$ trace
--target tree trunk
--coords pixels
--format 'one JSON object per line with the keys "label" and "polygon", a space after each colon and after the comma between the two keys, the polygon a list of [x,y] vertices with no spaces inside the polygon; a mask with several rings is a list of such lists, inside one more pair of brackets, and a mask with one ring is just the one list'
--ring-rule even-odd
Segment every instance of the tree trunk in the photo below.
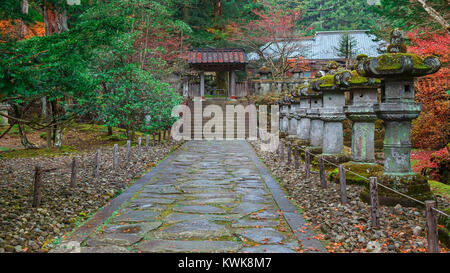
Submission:
{"label": "tree trunk", "polygon": [[[27,138],[23,123],[19,121],[17,121],[19,137],[20,137],[21,143],[26,149],[36,149],[37,147],[36,145],[30,142]],[[15,116],[19,118],[20,119],[22,119],[23,115],[20,110],[18,105],[14,105],[13,103],[12,107],[15,113]]]}
{"label": "tree trunk", "polygon": [[131,135],[131,140],[134,140],[135,138],[135,130],[136,129],[132,128]]}
{"label": "tree trunk", "polygon": [[[24,21],[22,19],[20,25],[20,30],[19,39],[23,39],[26,36],[27,32],[26,25]],[[21,6],[21,13],[24,14],[28,14],[29,4],[28,5],[28,0],[23,0]]]}
{"label": "tree trunk", "polygon": [[46,36],[50,36],[54,33],[61,33],[68,30],[68,25],[67,21],[68,19],[66,10],[61,11],[56,8],[52,3],[48,3],[47,1],[44,1],[44,10],[43,14],[45,29]]}
{"label": "tree trunk", "polygon": [[426,3],[426,0],[417,0],[422,6],[427,13],[438,23],[445,29],[448,31],[446,32],[450,32],[450,26],[448,22],[434,9]]}
{"label": "tree trunk", "polygon": [[189,16],[190,16],[188,3],[184,2],[182,9],[183,21],[187,22],[188,18],[189,20]]}
{"label": "tree trunk", "polygon": [[[52,35],[54,33],[61,33],[68,30],[68,22],[67,10],[61,10],[57,8],[54,4],[44,0],[43,11],[43,16],[45,28],[45,35],[48,36]],[[53,138],[54,146],[58,147],[62,147],[62,136],[63,130],[62,125],[57,123],[61,115],[62,110],[58,105],[57,100],[52,103],[52,110],[53,121],[55,124],[53,127]]]}
{"label": "tree trunk", "polygon": [[221,18],[222,14],[222,5],[221,0],[215,0],[214,7],[214,18],[216,22]]}
{"label": "tree trunk", "polygon": [[113,128],[110,126],[107,127],[108,131],[107,135],[109,136],[113,135]]}
{"label": "tree trunk", "polygon": [[55,128],[55,133],[54,138],[55,138],[54,142],[54,146],[59,148],[62,147],[63,129],[62,124],[61,124]]}

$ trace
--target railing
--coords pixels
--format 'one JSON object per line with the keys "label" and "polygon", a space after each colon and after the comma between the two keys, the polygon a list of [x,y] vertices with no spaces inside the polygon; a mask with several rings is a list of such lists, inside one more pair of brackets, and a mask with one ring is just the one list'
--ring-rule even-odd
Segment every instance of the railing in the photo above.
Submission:
{"label": "railing", "polygon": [[[382,187],[387,190],[391,191],[403,197],[425,206],[426,212],[426,218],[428,250],[429,253],[439,253],[438,229],[437,222],[437,214],[440,214],[446,217],[450,217],[448,214],[436,208],[436,203],[434,200],[430,200],[423,202],[389,187],[378,182],[376,177],[367,178],[348,169],[344,168],[344,165],[338,165],[325,159],[323,156],[311,153],[308,148],[304,148],[299,146],[294,146],[294,168],[299,169],[298,154],[298,149],[304,151],[305,155],[305,178],[310,180],[311,174],[311,156],[317,158],[319,163],[320,186],[323,188],[327,188],[327,179],[325,171],[325,166],[324,162],[336,167],[339,168],[339,179],[341,198],[341,204],[347,204],[346,181],[346,171],[369,182],[369,186],[371,210],[371,223],[373,227],[380,228],[379,214],[378,186]],[[281,162],[285,161],[285,146],[286,144],[287,155],[287,162],[289,165],[292,161],[291,155],[292,151],[290,143],[285,144],[284,141],[280,141],[279,147],[277,151]]]}
{"label": "railing", "polygon": [[[41,200],[42,176],[45,173],[61,170],[61,168],[44,169],[36,164],[34,171],[33,190],[32,203],[32,207],[40,207]],[[153,136],[151,145],[149,135],[146,135],[145,146],[142,143],[142,138],[138,137],[137,150],[137,156],[140,157],[143,150],[148,151],[150,146],[155,146],[157,142],[160,145],[163,139],[170,140],[170,130],[164,130],[152,134]],[[70,182],[69,184],[70,188],[75,188],[77,183],[77,174],[79,173],[80,157],[74,156],[70,165]],[[101,150],[97,149],[95,153],[87,156],[88,158],[93,157],[87,161],[94,161],[94,166],[92,174],[94,178],[99,177],[100,169],[103,164],[102,161]],[[118,144],[114,144],[112,156],[112,166],[113,170],[117,170],[120,166],[118,157],[119,149]],[[123,161],[126,168],[130,162],[131,150],[131,142],[129,139],[126,144],[125,157]]]}

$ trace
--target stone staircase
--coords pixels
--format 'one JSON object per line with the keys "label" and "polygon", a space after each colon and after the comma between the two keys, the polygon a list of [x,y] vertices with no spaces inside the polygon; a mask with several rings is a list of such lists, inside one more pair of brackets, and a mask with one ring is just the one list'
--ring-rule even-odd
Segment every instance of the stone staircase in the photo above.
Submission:
{"label": "stone staircase", "polygon": [[[193,140],[197,131],[197,136],[201,136],[202,139],[213,138],[216,136],[214,127],[211,129],[212,133],[202,132],[203,129],[207,123],[210,119],[214,118],[215,113],[210,117],[204,117],[203,114],[206,107],[213,105],[220,107],[222,111],[222,138],[225,139],[230,127],[232,128],[231,135],[234,139],[238,137],[237,130],[244,132],[244,138],[247,138],[249,135],[249,115],[247,112],[245,115],[245,122],[242,124],[238,124],[237,120],[239,116],[235,113],[230,111],[227,114],[226,109],[227,105],[231,105],[235,106],[241,103],[237,101],[232,101],[228,99],[222,98],[206,98],[201,103],[202,109],[200,112],[197,108],[197,111],[194,110],[194,102],[189,102],[188,105],[191,110],[191,137]],[[231,120],[233,125],[229,124],[227,127],[227,122],[231,122]],[[230,133],[228,133],[228,137],[230,137]],[[195,122],[200,121],[202,122]]]}

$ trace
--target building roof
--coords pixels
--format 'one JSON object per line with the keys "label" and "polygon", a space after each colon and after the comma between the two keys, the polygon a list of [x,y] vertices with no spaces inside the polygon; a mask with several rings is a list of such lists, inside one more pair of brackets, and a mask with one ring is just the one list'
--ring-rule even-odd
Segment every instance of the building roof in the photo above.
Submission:
{"label": "building roof", "polygon": [[243,48],[193,48],[189,53],[188,58],[188,62],[191,67],[202,70],[209,71],[219,71],[236,69],[237,70],[244,70],[245,66],[248,62],[247,54]]}
{"label": "building roof", "polygon": [[[334,48],[339,46],[340,37],[347,32],[356,42],[356,47],[354,51],[355,55],[364,54],[373,57],[380,55],[379,50],[385,49],[388,43],[384,41],[377,41],[375,36],[367,33],[367,30],[350,30],[348,31],[318,31],[312,38],[300,40],[291,43],[297,43],[291,46],[298,49],[292,53],[293,57],[303,56],[306,60],[338,60],[343,58],[338,55],[338,51]],[[268,47],[266,52],[276,57],[277,50],[275,50],[277,45],[273,45]],[[248,56],[250,60],[259,60],[257,54],[253,53],[249,53]],[[287,42],[279,41],[278,46],[290,46]],[[266,45],[261,48],[267,47],[267,43]]]}

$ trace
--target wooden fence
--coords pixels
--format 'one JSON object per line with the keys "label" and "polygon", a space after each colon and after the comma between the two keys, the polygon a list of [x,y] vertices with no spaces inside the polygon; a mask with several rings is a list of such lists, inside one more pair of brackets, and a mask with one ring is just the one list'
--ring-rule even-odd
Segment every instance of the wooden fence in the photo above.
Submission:
{"label": "wooden fence", "polygon": [[[34,172],[32,204],[32,207],[40,207],[41,199],[42,178],[43,174],[57,170],[57,168],[49,169],[44,169],[39,166],[35,166]],[[159,145],[163,139],[170,139],[170,130],[165,130],[153,134],[153,140],[151,144],[149,135],[146,135],[145,142],[145,147],[141,137],[138,138],[137,147],[137,154],[139,158],[143,150],[148,151],[150,146],[155,146],[157,142]],[[112,167],[114,171],[121,167],[126,167],[130,164],[131,146],[131,142],[129,139],[126,144],[125,156],[122,160],[122,164],[119,164],[119,153],[118,144],[114,144],[112,149],[113,153],[112,158]],[[75,188],[77,184],[77,179],[79,171],[80,159],[78,156],[74,156],[70,165],[70,183],[69,181],[70,188]],[[97,149],[93,156],[94,166],[92,172],[92,177],[99,177],[100,169],[103,164],[102,160],[106,160],[106,158],[102,157],[102,153],[100,149]]]}
{"label": "wooden fence", "polygon": [[[376,228],[380,228],[380,220],[379,205],[378,188],[379,186],[400,195],[424,206],[425,208],[428,251],[430,253],[437,253],[440,251],[439,246],[437,219],[437,215],[440,214],[446,217],[450,217],[448,214],[436,208],[436,201],[430,200],[423,202],[388,187],[378,182],[376,177],[367,178],[360,175],[347,169],[345,169],[343,165],[337,165],[324,159],[322,156],[313,154],[307,149],[298,146],[294,146],[292,151],[289,141],[288,144],[281,140],[277,151],[280,162],[285,162],[285,150],[287,150],[287,164],[291,164],[291,152],[294,152],[294,158],[298,158],[299,149],[303,150],[305,154],[305,178],[310,179],[312,161],[310,157],[316,157],[319,163],[319,174],[320,178],[319,187],[326,188],[327,186],[327,178],[324,165],[325,161],[329,164],[339,168],[339,179],[341,203],[347,205],[346,175],[346,171],[368,181],[369,185],[370,201],[371,207],[370,211],[371,225]],[[298,162],[294,162],[294,168],[296,169],[300,168]]]}

